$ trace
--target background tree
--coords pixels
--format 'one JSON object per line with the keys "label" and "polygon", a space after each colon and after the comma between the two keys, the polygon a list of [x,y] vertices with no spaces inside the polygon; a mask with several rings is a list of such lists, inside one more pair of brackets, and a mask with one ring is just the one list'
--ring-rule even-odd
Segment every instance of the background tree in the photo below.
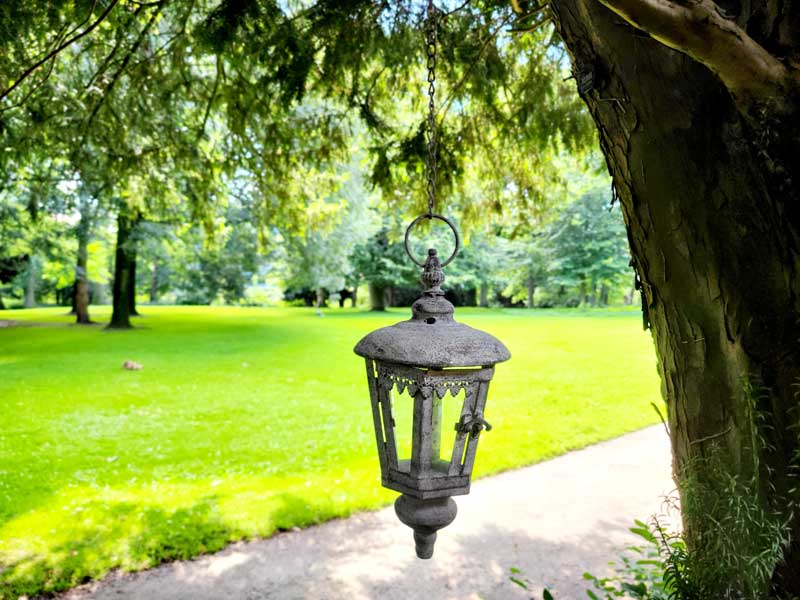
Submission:
{"label": "background tree", "polygon": [[[309,289],[314,291],[318,308],[325,305],[326,292],[335,293],[343,289],[347,281],[353,281],[353,269],[350,263],[351,254],[358,245],[364,243],[376,228],[376,216],[370,209],[371,198],[360,171],[360,155],[354,153],[354,157],[346,167],[340,165],[336,174],[335,190],[311,203],[307,208],[305,228],[301,234],[292,236],[288,231],[284,238],[288,251],[288,269],[287,288],[295,290]],[[315,184],[314,177],[303,176],[303,184],[323,191],[330,188],[330,184]],[[314,194],[310,189],[307,194]]]}
{"label": "background tree", "polygon": [[385,310],[388,290],[393,286],[413,284],[418,276],[418,270],[411,264],[406,255],[402,241],[398,240],[391,241],[389,227],[385,225],[366,242],[356,246],[351,257],[354,272],[359,280],[367,283],[369,292],[369,302],[370,310],[377,311]]}
{"label": "background tree", "polygon": [[[461,206],[465,216],[505,212],[524,231],[534,229],[536,206],[547,200],[543,185],[556,178],[547,159],[590,140],[587,121],[565,79],[559,38],[570,52],[577,88],[593,119],[622,210],[659,358],[690,551],[713,581],[707,583],[713,597],[800,595],[800,541],[800,529],[796,384],[800,376],[800,310],[798,176],[798,8],[794,3],[640,0],[555,0],[547,5],[515,0],[449,4],[439,23],[442,54],[439,82],[441,147],[440,188],[460,200],[471,170],[484,168],[487,191],[479,204]],[[2,3],[0,77],[15,89],[4,97],[2,142],[45,139],[30,132],[56,132],[63,122],[47,101],[64,97],[58,65],[82,62],[42,60],[102,17],[106,26],[81,39],[98,47],[101,93],[84,83],[86,103],[65,113],[115,119],[105,105],[119,111],[150,102],[133,121],[176,124],[171,115],[225,114],[237,167],[249,164],[250,179],[262,195],[264,224],[280,212],[299,228],[307,198],[296,202],[281,191],[297,154],[323,161],[336,145],[311,136],[294,148],[285,116],[312,123],[335,138],[338,114],[347,109],[359,112],[373,137],[373,180],[382,188],[386,207],[414,212],[424,203],[424,194],[405,195],[403,191],[423,184],[424,133],[417,87],[423,64],[418,33],[423,14],[420,3],[318,2],[298,4],[187,1],[97,5],[39,1]],[[779,538],[738,533],[756,546],[733,548],[726,542],[741,521],[717,492],[723,488],[774,523],[788,523]],[[295,110],[304,96],[325,97],[329,108],[310,117]],[[154,84],[131,76],[146,73],[172,94],[124,94]],[[144,125],[158,139],[183,138],[187,129]],[[204,64],[200,86],[184,85],[193,65]],[[92,136],[119,135],[115,127],[95,127]],[[199,94],[177,111],[170,99]],[[197,139],[178,145],[188,161]],[[192,199],[206,201],[214,196],[198,186]],[[137,148],[111,153],[124,164]],[[155,174],[164,160],[137,169]],[[97,141],[98,155],[115,144]],[[69,46],[82,59],[87,49]],[[17,86],[21,73],[34,73]],[[77,136],[70,147],[85,147]],[[18,153],[2,157],[3,167]]]}
{"label": "background tree", "polygon": [[[552,248],[546,243],[550,240],[543,239],[543,233],[532,234],[510,241],[508,250],[509,258],[505,272],[511,280],[503,292],[513,301],[522,295],[525,300],[525,306],[530,309],[535,307],[535,293],[537,289],[543,287],[549,278],[554,267],[553,262],[556,255]],[[559,258],[555,258],[556,263]]]}
{"label": "background tree", "polygon": [[550,268],[555,285],[579,289],[581,303],[593,306],[608,304],[610,291],[629,281],[632,274],[629,267],[630,259],[624,227],[618,208],[609,204],[605,190],[601,188],[587,193],[565,207],[548,229],[548,245],[553,259]]}

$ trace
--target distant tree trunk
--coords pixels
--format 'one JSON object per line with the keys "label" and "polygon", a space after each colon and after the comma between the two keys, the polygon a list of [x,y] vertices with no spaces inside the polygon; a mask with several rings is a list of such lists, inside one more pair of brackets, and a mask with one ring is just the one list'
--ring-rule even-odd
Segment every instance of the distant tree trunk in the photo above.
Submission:
{"label": "distant tree trunk", "polygon": [[137,254],[136,248],[133,245],[129,251],[130,284],[127,291],[128,301],[128,308],[130,316],[140,316],[136,308],[136,276]]}
{"label": "distant tree trunk", "polygon": [[26,272],[26,281],[24,303],[24,308],[32,308],[36,306],[36,301],[35,297],[38,277],[37,266],[37,259],[35,255],[31,255],[28,259],[28,264]]}
{"label": "distant tree trunk", "polygon": [[351,298],[351,308],[355,308],[357,304],[358,286],[359,285],[355,285],[353,289],[353,290]]}
{"label": "distant tree trunk", "polygon": [[152,269],[152,274],[150,284],[149,295],[149,299],[150,303],[156,303],[158,300],[158,274],[159,264],[158,259],[156,256],[153,260]]}
{"label": "distant tree trunk", "polygon": [[604,283],[601,285],[600,296],[600,302],[599,300],[601,306],[608,306],[609,302],[610,289],[608,285]]}
{"label": "distant tree trunk", "polygon": [[79,234],[78,239],[78,250],[76,263],[73,299],[73,308],[77,324],[90,324],[89,305],[88,261],[88,239],[86,235]]}
{"label": "distant tree trunk", "polygon": [[488,307],[488,287],[489,287],[487,282],[481,282],[479,289],[479,296],[478,305],[481,307]]}
{"label": "distant tree trunk", "polygon": [[385,286],[375,284],[370,282],[368,285],[370,301],[370,310],[375,311],[384,311],[386,307],[384,300],[386,290]]}
{"label": "distant tree trunk", "polygon": [[395,306],[395,290],[393,286],[387,286],[385,289],[385,306],[390,307]]}
{"label": "distant tree trunk", "polygon": [[0,310],[5,310],[6,308],[5,304],[4,303],[1,294],[0,297]]}
{"label": "distant tree trunk", "polygon": [[112,313],[109,328],[122,329],[131,328],[130,317],[130,289],[133,284],[131,269],[131,262],[129,247],[133,224],[129,217],[120,212],[117,219],[117,231],[115,261],[115,268],[113,288]]}
{"label": "distant tree trunk", "polygon": [[636,285],[634,279],[634,283],[629,290],[624,294],[623,301],[626,306],[632,305],[636,290]]}
{"label": "distant tree trunk", "polygon": [[527,288],[527,302],[526,306],[530,309],[534,308],[534,296],[536,288],[536,284],[533,278],[529,277],[526,282]]}
{"label": "distant tree trunk", "polygon": [[325,289],[319,286],[316,290],[316,301],[315,305],[317,308],[321,308],[325,306]]}
{"label": "distant tree trunk", "polygon": [[587,286],[585,282],[582,282],[579,289],[580,299],[580,305],[585,306],[589,304],[589,295],[587,290]]}

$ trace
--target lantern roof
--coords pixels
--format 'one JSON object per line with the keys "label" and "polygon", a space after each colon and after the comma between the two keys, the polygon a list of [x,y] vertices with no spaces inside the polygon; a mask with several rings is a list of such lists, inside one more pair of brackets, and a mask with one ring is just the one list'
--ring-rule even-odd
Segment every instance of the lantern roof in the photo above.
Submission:
{"label": "lantern roof", "polygon": [[422,367],[435,368],[489,366],[510,359],[510,353],[503,343],[490,334],[457,322],[454,318],[454,306],[445,297],[439,285],[445,280],[435,250],[431,248],[421,280],[426,288],[421,297],[413,303],[411,319],[371,332],[359,341],[354,350],[357,355],[379,361]]}

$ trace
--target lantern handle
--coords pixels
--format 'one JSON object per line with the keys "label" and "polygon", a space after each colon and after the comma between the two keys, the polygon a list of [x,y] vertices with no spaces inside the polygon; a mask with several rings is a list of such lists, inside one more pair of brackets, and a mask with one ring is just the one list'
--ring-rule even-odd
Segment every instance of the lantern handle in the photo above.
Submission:
{"label": "lantern handle", "polygon": [[491,431],[492,425],[480,416],[466,414],[461,417],[460,421],[456,422],[455,427],[455,431],[463,434],[470,433],[474,436],[479,435],[482,430]]}
{"label": "lantern handle", "polygon": [[448,259],[441,263],[441,267],[447,266],[456,256],[460,249],[460,237],[454,224],[447,218],[441,215],[432,213],[426,213],[417,217],[410,223],[405,232],[404,243],[406,253],[413,262],[420,267],[425,268],[425,263],[417,260],[413,255],[409,246],[409,238],[412,228],[419,223],[422,219],[439,220],[448,225],[454,235],[455,247]]}

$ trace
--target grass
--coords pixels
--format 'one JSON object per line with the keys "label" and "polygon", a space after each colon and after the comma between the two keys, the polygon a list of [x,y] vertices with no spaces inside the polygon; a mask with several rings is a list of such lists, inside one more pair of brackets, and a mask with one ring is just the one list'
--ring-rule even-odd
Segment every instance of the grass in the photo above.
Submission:
{"label": "grass", "polygon": [[[329,310],[320,318],[313,310],[206,307],[145,307],[132,332],[74,326],[59,308],[3,312],[0,316],[24,322],[0,333],[0,598],[65,589],[118,568],[132,570],[219,549],[231,541],[310,524],[387,504],[396,494],[381,488],[363,365],[351,351],[357,340],[370,330],[407,317],[407,309],[379,315],[349,310]],[[475,469],[478,476],[532,463],[657,421],[650,402],[660,402],[654,354],[649,335],[642,331],[639,312],[517,311],[461,309],[459,319],[503,338],[514,357],[498,367],[485,414],[495,428],[482,438]],[[142,371],[124,371],[120,365],[128,358],[144,364]],[[93,307],[93,317],[107,322],[108,310]]]}

